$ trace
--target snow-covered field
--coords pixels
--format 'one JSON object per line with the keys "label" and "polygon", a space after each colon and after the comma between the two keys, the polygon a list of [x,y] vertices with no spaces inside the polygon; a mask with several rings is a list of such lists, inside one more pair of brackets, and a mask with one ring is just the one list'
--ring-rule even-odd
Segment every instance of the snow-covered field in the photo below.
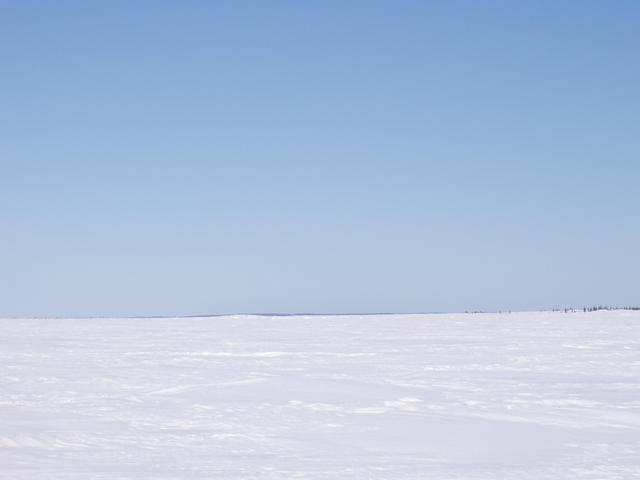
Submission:
{"label": "snow-covered field", "polygon": [[236,316],[209,318],[0,320],[0,478],[5,479],[340,479],[640,479],[640,312],[615,312],[279,317]]}

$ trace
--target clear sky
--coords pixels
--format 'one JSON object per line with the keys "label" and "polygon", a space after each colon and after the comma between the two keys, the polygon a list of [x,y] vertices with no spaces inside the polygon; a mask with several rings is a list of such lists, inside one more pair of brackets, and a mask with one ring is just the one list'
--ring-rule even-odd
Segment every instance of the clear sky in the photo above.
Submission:
{"label": "clear sky", "polygon": [[640,1],[317,1],[102,1],[0,1],[0,316],[166,315],[241,312],[388,312],[529,309],[605,304],[640,304]]}

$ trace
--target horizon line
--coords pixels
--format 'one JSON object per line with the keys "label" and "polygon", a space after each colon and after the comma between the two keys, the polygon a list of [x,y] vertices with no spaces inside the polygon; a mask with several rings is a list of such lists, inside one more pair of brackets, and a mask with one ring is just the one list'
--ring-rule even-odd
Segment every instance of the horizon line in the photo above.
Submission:
{"label": "horizon line", "polygon": [[0,317],[0,320],[16,320],[79,319],[151,319],[196,318],[211,318],[241,316],[274,317],[319,316],[378,316],[393,315],[397,316],[418,315],[475,314],[502,314],[521,313],[554,312],[568,313],[573,312],[612,311],[635,311],[640,310],[639,306],[629,306],[625,307],[615,306],[593,306],[591,307],[579,307],[547,308],[531,310],[515,310],[511,309],[487,310],[446,311],[406,312],[354,312],[350,313],[344,312],[337,313],[305,312],[284,313],[280,312],[247,312],[204,314],[180,315],[99,315],[45,316],[18,316]]}

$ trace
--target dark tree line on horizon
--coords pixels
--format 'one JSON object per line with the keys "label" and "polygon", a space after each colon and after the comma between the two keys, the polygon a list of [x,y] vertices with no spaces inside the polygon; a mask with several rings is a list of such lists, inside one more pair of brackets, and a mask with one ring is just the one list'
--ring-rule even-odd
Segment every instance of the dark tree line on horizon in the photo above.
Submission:
{"label": "dark tree line on horizon", "polygon": [[554,312],[564,311],[565,313],[572,312],[576,312],[581,310],[584,312],[607,311],[618,310],[626,310],[635,311],[640,310],[640,307],[636,306],[625,306],[623,307],[617,306],[599,305],[595,305],[590,307],[582,307],[582,309],[570,308],[565,308],[561,309],[555,308],[551,310]]}
{"label": "dark tree line on horizon", "polygon": [[[556,312],[562,312],[566,313],[583,311],[584,312],[606,311],[621,310],[636,311],[640,311],[640,306],[623,306],[625,307],[602,305],[595,306],[578,308],[553,308],[549,311]],[[513,312],[510,310],[500,310],[496,312],[489,312],[481,310],[467,310],[463,313],[481,314],[479,313],[507,313],[511,314]],[[545,311],[544,309],[539,311]]]}
{"label": "dark tree line on horizon", "polygon": [[605,306],[600,305],[598,306],[587,307],[583,307],[583,312],[589,312],[603,310],[640,310],[640,307],[636,306],[617,307]]}

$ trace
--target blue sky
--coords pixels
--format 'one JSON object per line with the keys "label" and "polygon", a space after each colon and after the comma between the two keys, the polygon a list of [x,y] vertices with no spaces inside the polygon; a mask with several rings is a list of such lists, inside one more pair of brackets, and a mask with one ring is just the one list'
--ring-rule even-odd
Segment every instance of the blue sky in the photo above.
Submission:
{"label": "blue sky", "polygon": [[640,4],[636,2],[476,1],[426,2],[207,2],[203,1],[71,2],[2,1],[0,9],[0,316],[166,315],[241,312],[386,312],[530,309],[602,304],[639,304],[640,240]]}

